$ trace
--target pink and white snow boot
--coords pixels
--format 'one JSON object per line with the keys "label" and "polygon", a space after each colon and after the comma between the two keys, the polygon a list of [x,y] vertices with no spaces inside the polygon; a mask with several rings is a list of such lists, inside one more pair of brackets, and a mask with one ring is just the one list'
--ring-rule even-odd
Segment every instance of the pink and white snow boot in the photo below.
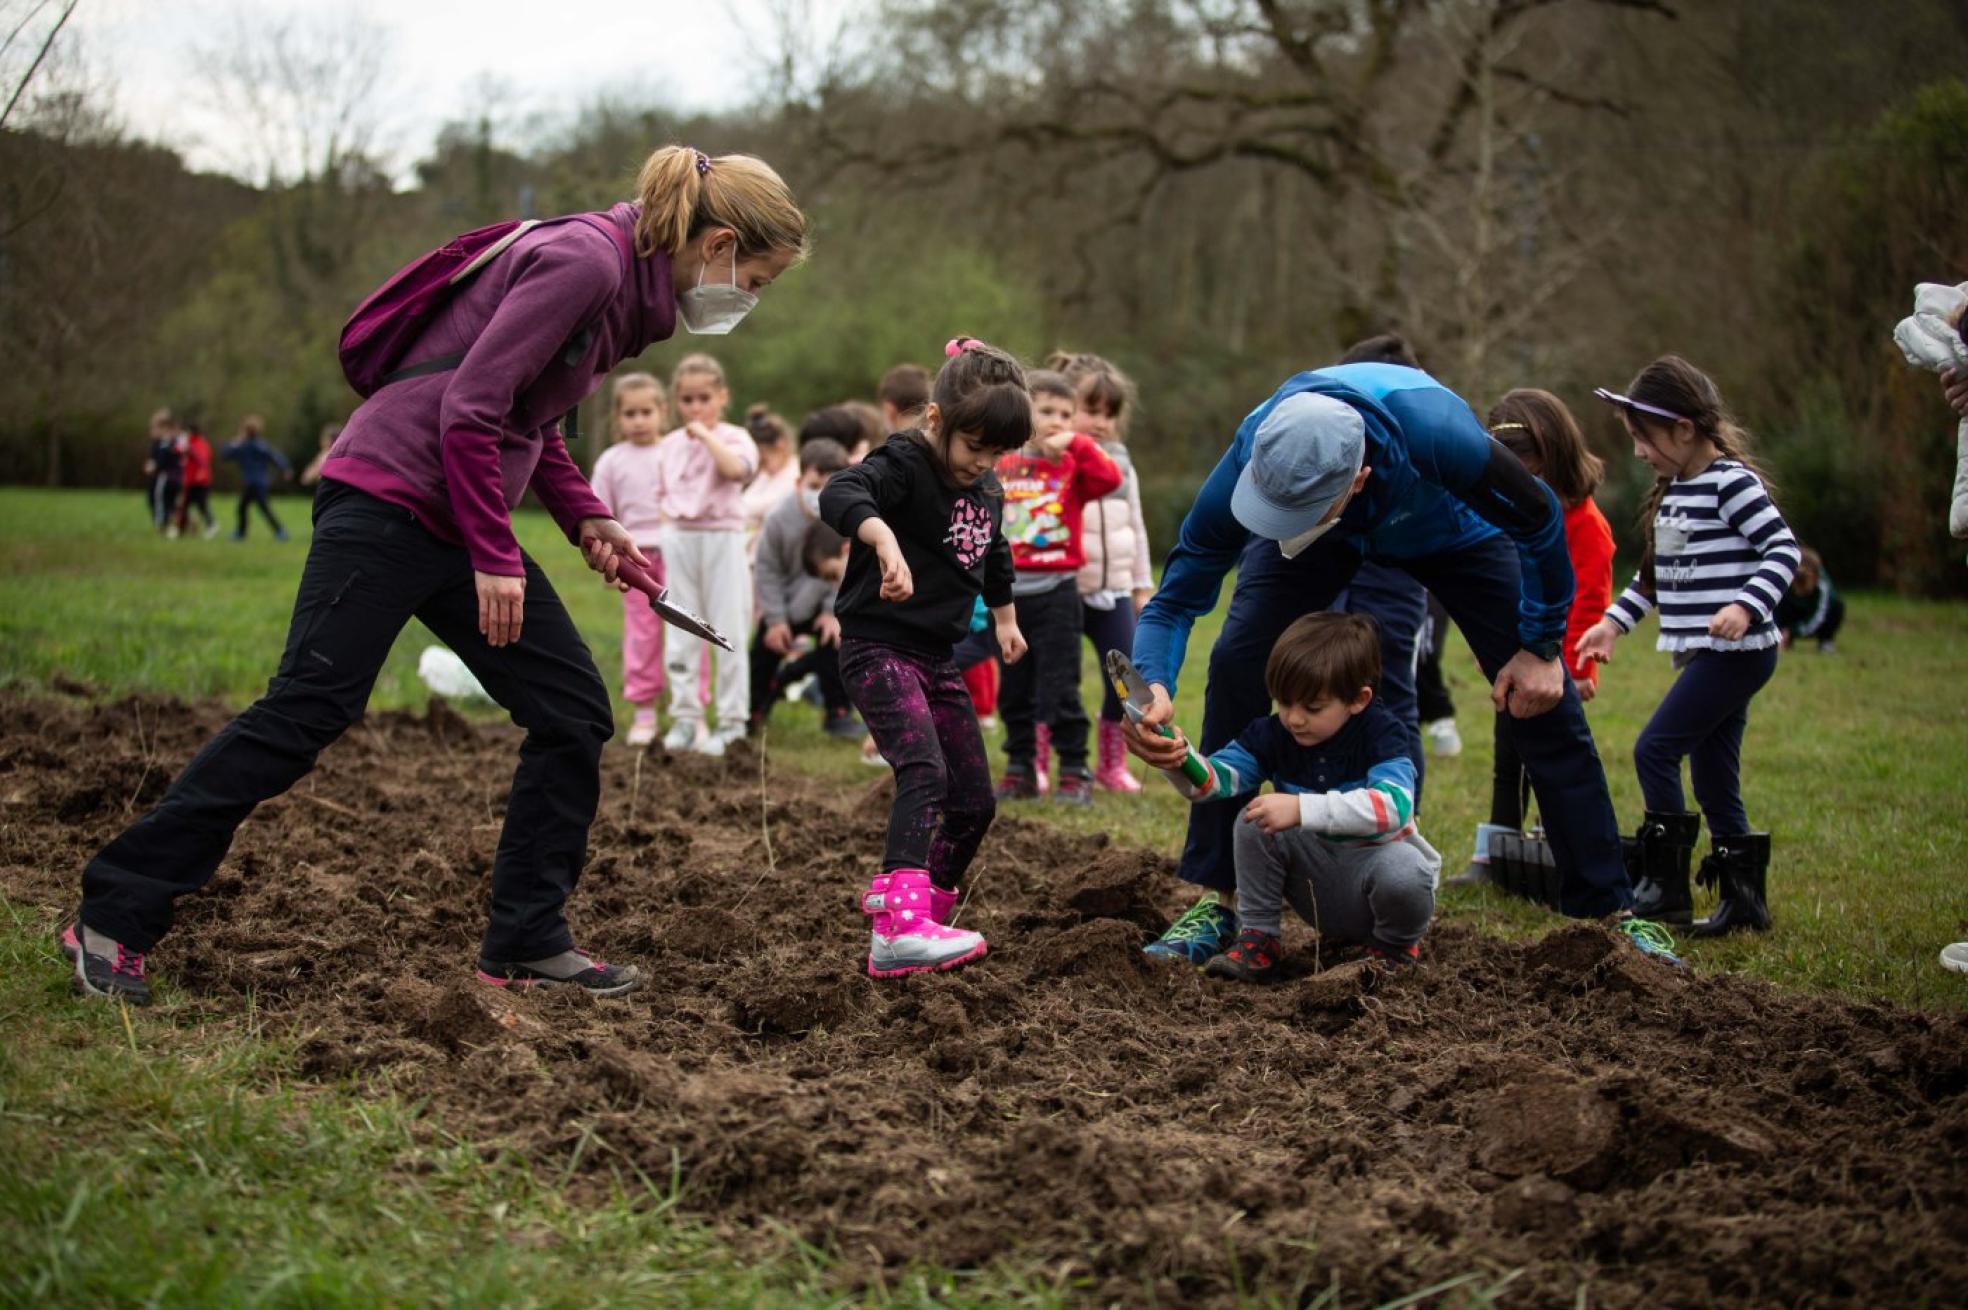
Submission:
{"label": "pink and white snow boot", "polygon": [[[922,869],[897,869],[874,878],[862,899],[862,910],[873,919],[867,972],[877,978],[898,977],[920,972],[954,968],[986,955],[987,945],[981,934],[944,926],[937,917],[937,890]],[[945,892],[945,914],[954,906],[955,892]]]}
{"label": "pink and white snow boot", "polygon": [[1033,776],[1037,792],[1042,796],[1049,793],[1051,786],[1049,771],[1051,757],[1050,726],[1041,722],[1035,726],[1035,740]]}

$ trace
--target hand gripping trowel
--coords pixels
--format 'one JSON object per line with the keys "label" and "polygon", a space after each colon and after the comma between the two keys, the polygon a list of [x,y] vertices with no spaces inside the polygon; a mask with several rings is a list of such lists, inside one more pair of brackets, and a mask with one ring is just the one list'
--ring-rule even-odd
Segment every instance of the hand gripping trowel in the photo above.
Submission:
{"label": "hand gripping trowel", "polygon": [[[1108,651],[1104,660],[1104,669],[1122,703],[1123,712],[1131,722],[1141,725],[1143,715],[1153,702],[1153,695],[1148,684],[1126,654],[1117,649]],[[1179,768],[1161,770],[1173,786],[1187,799],[1213,790],[1215,783],[1213,770],[1191,744]],[[1156,730],[1164,738],[1175,738],[1175,732],[1169,725],[1161,725]]]}

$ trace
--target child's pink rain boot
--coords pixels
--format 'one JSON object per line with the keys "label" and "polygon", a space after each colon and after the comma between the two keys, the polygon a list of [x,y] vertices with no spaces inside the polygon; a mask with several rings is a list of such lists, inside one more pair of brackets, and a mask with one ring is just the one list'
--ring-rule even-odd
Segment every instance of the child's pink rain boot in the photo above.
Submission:
{"label": "child's pink rain boot", "polygon": [[1102,719],[1099,723],[1098,751],[1099,764],[1095,779],[1098,786],[1105,790],[1120,793],[1136,793],[1142,790],[1142,783],[1133,776],[1128,767],[1128,758],[1120,724]]}
{"label": "child's pink rain boot", "polygon": [[960,899],[960,891],[952,889],[947,890],[932,883],[930,889],[930,913],[936,924],[947,927],[951,925],[951,920]]}
{"label": "child's pink rain boot", "polygon": [[1050,763],[1050,732],[1049,725],[1041,723],[1035,726],[1034,770],[1033,775],[1037,792],[1042,796],[1050,791],[1049,767]]}
{"label": "child's pink rain boot", "polygon": [[925,971],[951,969],[984,956],[988,946],[979,933],[946,927],[935,919],[934,887],[924,869],[899,869],[874,878],[862,901],[862,910],[873,918],[868,966],[869,975],[878,978],[898,977]]}

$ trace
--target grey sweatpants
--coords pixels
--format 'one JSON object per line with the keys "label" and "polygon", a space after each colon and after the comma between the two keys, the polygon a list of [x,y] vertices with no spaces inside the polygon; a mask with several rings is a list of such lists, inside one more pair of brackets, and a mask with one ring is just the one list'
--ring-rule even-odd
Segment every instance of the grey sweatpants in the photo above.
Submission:
{"label": "grey sweatpants", "polygon": [[1285,901],[1328,942],[1372,942],[1389,947],[1405,947],[1420,940],[1432,914],[1441,857],[1419,834],[1381,845],[1342,844],[1300,827],[1270,835],[1240,817],[1235,825],[1234,846],[1238,914],[1241,926],[1278,936]]}

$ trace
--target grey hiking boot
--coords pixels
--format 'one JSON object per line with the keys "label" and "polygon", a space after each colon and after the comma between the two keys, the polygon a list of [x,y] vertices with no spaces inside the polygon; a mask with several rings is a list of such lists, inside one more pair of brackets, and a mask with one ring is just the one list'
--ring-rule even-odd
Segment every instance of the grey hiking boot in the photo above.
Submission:
{"label": "grey hiking boot", "polygon": [[151,993],[144,975],[144,953],[127,950],[123,945],[83,926],[78,919],[63,929],[60,940],[63,953],[73,963],[72,986],[77,995],[120,1001],[132,1005],[145,1006],[151,1003]]}
{"label": "grey hiking boot", "polygon": [[640,972],[634,965],[610,965],[576,948],[551,957],[529,961],[497,962],[479,959],[477,975],[480,981],[492,986],[520,990],[540,988],[573,987],[601,997],[620,997],[638,989],[643,981]]}

